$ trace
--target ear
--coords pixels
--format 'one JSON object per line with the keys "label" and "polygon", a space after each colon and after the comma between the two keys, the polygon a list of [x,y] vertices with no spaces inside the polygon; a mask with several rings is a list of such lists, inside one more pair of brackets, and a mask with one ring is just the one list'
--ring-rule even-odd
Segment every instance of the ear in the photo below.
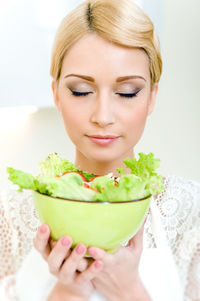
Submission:
{"label": "ear", "polygon": [[155,102],[158,90],[158,83],[155,83],[150,94],[150,96],[148,106],[148,114],[149,116],[152,112],[154,108],[155,104]]}
{"label": "ear", "polygon": [[52,87],[53,94],[54,100],[54,102],[59,112],[60,111],[61,111],[59,98],[58,95],[58,84],[54,79],[52,82],[51,88]]}

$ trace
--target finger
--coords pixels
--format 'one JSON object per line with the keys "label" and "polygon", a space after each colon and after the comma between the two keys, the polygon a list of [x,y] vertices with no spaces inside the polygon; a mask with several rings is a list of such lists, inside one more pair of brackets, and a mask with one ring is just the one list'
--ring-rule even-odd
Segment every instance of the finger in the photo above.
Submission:
{"label": "finger", "polygon": [[88,249],[88,253],[96,260],[101,260],[105,259],[106,256],[110,256],[109,255],[107,252],[100,248],[96,247],[89,247]]}
{"label": "finger", "polygon": [[75,269],[79,272],[82,272],[86,270],[90,264],[91,264],[89,260],[85,258],[82,258],[78,264],[77,269]]}
{"label": "finger", "polygon": [[101,271],[103,266],[103,262],[99,260],[98,261],[94,261],[88,268],[87,270],[81,273],[76,275],[75,282],[80,285],[86,283],[96,277],[97,274]]}
{"label": "finger", "polygon": [[59,272],[59,277],[62,283],[67,284],[69,284],[73,279],[78,266],[86,251],[86,247],[82,244],[78,244],[74,249],[70,255],[64,263],[60,271]]}
{"label": "finger", "polygon": [[36,236],[34,240],[34,246],[37,251],[46,259],[48,257],[50,252],[50,248],[48,242],[50,235],[50,230],[47,224],[43,224],[38,228]]}
{"label": "finger", "polygon": [[47,261],[49,266],[49,269],[52,274],[57,274],[59,271],[62,265],[64,260],[69,256],[70,252],[70,248],[72,244],[72,240],[71,237],[67,236],[64,236],[56,243],[48,257]]}
{"label": "finger", "polygon": [[55,241],[51,239],[50,239],[49,243],[52,250],[56,245],[57,243],[57,241]]}

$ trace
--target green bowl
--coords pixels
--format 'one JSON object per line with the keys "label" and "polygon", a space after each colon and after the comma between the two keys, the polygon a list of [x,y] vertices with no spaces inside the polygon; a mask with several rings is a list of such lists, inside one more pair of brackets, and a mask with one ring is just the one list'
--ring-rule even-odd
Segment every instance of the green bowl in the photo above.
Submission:
{"label": "green bowl", "polygon": [[[143,223],[149,207],[151,199],[151,195],[137,200],[118,202],[103,202],[72,200],[48,196],[35,191],[33,191],[34,204],[41,223],[45,223],[48,224],[51,230],[51,236],[53,240],[57,241],[63,236],[68,235],[73,239],[72,249],[79,243],[83,243],[87,248],[91,246],[96,246],[105,250],[108,252],[113,253],[117,250],[119,246],[127,242],[139,229]],[[86,257],[90,255],[87,252]]]}

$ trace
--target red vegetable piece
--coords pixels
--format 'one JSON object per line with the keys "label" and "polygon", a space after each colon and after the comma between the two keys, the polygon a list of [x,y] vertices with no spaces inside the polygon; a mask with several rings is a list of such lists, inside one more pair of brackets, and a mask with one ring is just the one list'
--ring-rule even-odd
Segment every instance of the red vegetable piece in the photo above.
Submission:
{"label": "red vegetable piece", "polygon": [[[76,171],[68,171],[64,172],[61,176],[65,176],[63,175],[70,173],[75,173],[79,174],[82,178],[84,182],[87,182],[87,180],[80,172]],[[60,175],[55,176],[58,177],[60,177]]]}
{"label": "red vegetable piece", "polygon": [[94,188],[92,188],[89,184],[85,183],[84,183],[84,187],[92,190],[96,192],[98,192],[98,190]]}
{"label": "red vegetable piece", "polygon": [[96,189],[91,187],[88,188],[96,192],[100,192]]}
{"label": "red vegetable piece", "polygon": [[89,182],[91,182],[96,178],[101,176],[95,176],[91,178],[90,177]]}
{"label": "red vegetable piece", "polygon": [[86,188],[90,188],[90,186],[88,184],[84,182],[84,187]]}

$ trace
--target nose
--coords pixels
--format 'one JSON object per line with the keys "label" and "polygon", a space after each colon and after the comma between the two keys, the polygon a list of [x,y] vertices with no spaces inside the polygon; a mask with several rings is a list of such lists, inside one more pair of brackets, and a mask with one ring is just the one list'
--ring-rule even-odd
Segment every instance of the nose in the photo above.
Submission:
{"label": "nose", "polygon": [[114,123],[115,123],[115,120],[113,103],[111,100],[111,98],[108,93],[100,94],[102,95],[97,96],[94,102],[94,106],[91,115],[91,122],[96,124],[100,126],[101,127],[105,127]]}

